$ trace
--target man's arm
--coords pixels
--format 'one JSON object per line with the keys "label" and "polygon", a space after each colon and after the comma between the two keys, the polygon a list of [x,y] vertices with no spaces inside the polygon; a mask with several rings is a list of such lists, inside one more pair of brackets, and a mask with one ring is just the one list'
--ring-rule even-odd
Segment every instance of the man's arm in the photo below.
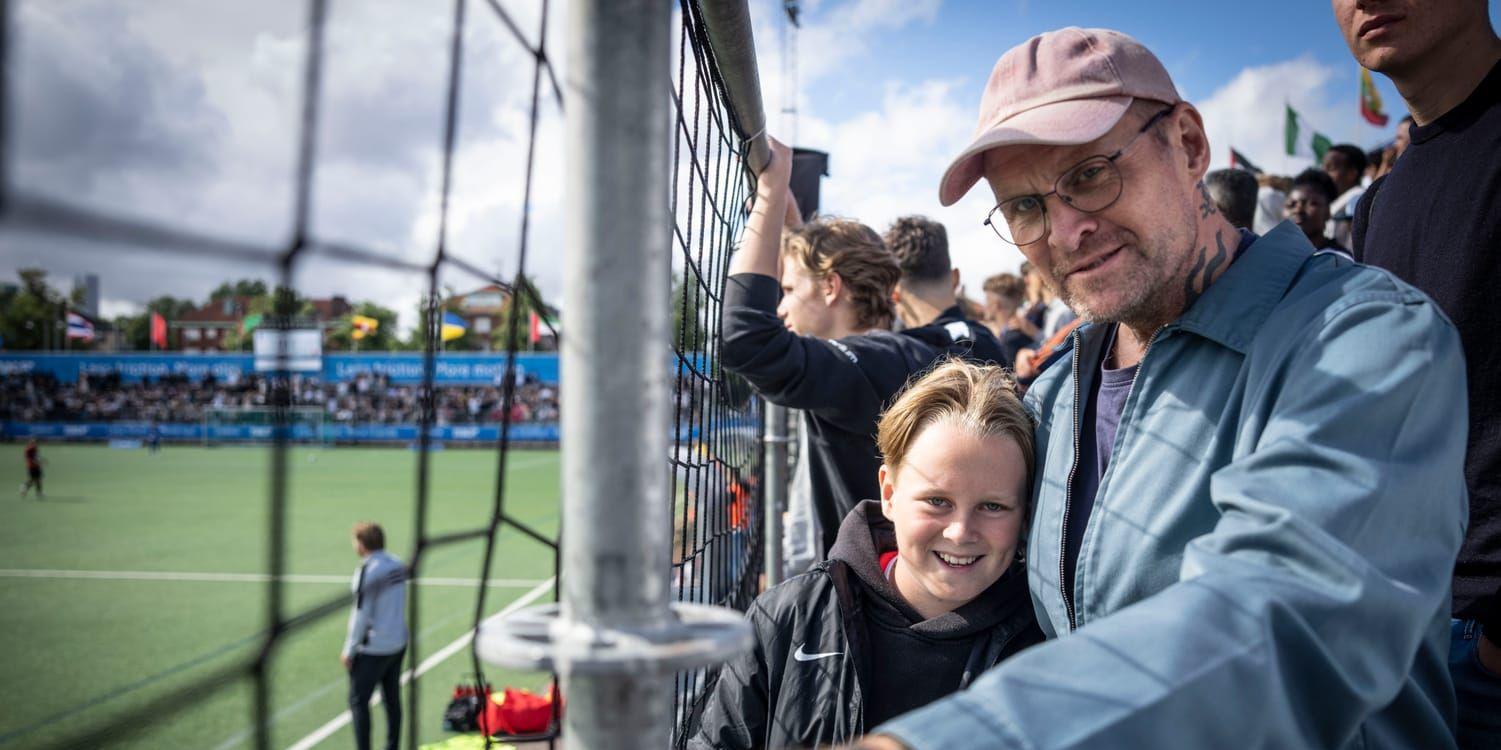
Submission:
{"label": "man's arm", "polygon": [[1351,294],[1312,331],[1294,331],[1298,344],[1272,376],[1247,387],[1277,391],[1265,415],[1255,449],[1215,473],[1210,498],[1222,517],[1212,531],[1186,547],[1179,582],[1149,598],[1006,661],[967,690],[875,729],[913,748],[1338,747],[1347,743],[1365,719],[1391,703],[1405,684],[1424,639],[1441,638],[1447,654],[1447,618],[1435,636],[1435,619],[1448,617],[1451,568],[1465,529],[1466,509],[1463,475],[1466,411],[1463,365],[1457,336],[1428,301],[1400,290]]}

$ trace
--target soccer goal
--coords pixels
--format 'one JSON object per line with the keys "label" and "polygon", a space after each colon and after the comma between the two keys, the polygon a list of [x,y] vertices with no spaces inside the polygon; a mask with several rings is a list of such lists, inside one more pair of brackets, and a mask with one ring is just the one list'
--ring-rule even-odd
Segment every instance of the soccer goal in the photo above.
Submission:
{"label": "soccer goal", "polygon": [[279,408],[248,406],[211,406],[204,409],[201,421],[201,444],[205,447],[220,443],[265,442],[282,439],[292,443],[326,445],[331,441],[331,434],[325,427],[325,411],[317,407],[291,407]]}

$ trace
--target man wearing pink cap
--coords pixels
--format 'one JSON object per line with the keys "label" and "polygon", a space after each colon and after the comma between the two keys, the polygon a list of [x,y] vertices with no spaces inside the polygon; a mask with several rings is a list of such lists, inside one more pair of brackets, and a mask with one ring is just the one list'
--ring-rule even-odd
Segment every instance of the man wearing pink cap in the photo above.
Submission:
{"label": "man wearing pink cap", "polygon": [[1139,43],[1116,31],[1068,28],[1037,36],[1000,57],[986,86],[976,136],[942,176],[940,199],[950,205],[983,178],[997,202],[984,221],[998,234],[997,248],[1017,247],[1087,324],[1073,333],[1070,350],[1029,389],[1026,403],[1038,420],[1035,496],[1027,558],[1029,587],[1043,630],[1051,640],[1006,661],[960,693],[873,729],[862,748],[1453,748],[1454,694],[1448,673],[1450,574],[1465,526],[1464,368],[1456,331],[1427,297],[1389,274],[1314,249],[1299,229],[1285,222],[1262,236],[1230,226],[1203,185],[1211,151],[1199,113],[1181,98],[1161,63]]}

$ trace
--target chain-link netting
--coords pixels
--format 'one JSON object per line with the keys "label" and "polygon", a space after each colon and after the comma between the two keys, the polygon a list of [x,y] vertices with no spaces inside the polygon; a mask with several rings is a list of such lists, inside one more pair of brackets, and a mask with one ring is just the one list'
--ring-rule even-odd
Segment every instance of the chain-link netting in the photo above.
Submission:
{"label": "chain-link netting", "polygon": [[[763,565],[762,407],[745,383],[719,367],[718,337],[729,259],[743,232],[750,187],[743,158],[745,143],[726,93],[698,5],[684,0],[675,39],[673,109],[675,115],[671,209],[674,220],[674,350],[677,356],[676,431],[672,455],[674,511],[673,585],[678,600],[745,609],[760,590]],[[676,720],[674,747],[683,747],[712,689],[713,668],[681,673],[675,678]]]}
{"label": "chain-link netting", "polygon": [[[85,242],[118,254],[148,251],[180,267],[221,263],[266,269],[281,290],[294,290],[298,272],[314,259],[401,276],[428,304],[420,320],[423,372],[418,398],[412,538],[406,573],[409,640],[406,654],[405,745],[415,749],[437,717],[423,715],[419,666],[434,654],[421,637],[431,616],[422,605],[423,573],[435,552],[472,545],[482,546],[479,582],[496,577],[497,543],[531,546],[559,572],[556,531],[508,510],[507,463],[513,459],[509,418],[501,421],[489,518],[473,528],[436,528],[432,522],[436,411],[435,371],[441,362],[443,280],[461,278],[496,287],[509,297],[507,330],[518,330],[525,310],[547,310],[528,272],[528,239],[533,233],[534,174],[541,112],[562,113],[566,99],[546,43],[551,21],[547,0],[541,1],[534,35],[496,0],[454,0],[451,6],[441,122],[433,136],[439,155],[434,236],[426,255],[320,236],[312,219],[328,84],[330,2],[308,2],[297,98],[295,165],[288,189],[293,207],[285,245],[269,246],[191,226],[68,200],[16,178],[13,134],[18,108],[13,58],[27,30],[17,22],[16,0],[0,0],[0,158],[0,229],[59,240],[64,249]],[[672,91],[674,121],[672,150],[673,340],[663,345],[675,355],[676,375],[671,470],[674,527],[672,585],[676,599],[744,609],[760,589],[762,577],[761,405],[746,386],[719,368],[717,335],[729,256],[741,237],[749,189],[743,158],[744,134],[738,134],[696,2],[682,0],[675,26]],[[251,715],[250,745],[272,748],[278,703],[276,659],[315,624],[346,614],[353,600],[348,592],[314,601],[291,596],[291,455],[298,380],[291,373],[266,373],[266,417],[271,425],[264,529],[245,530],[265,545],[263,625],[240,657],[104,717],[74,720],[48,747],[101,747],[146,737],[155,728],[192,719],[195,711],[233,691],[249,691]],[[479,32],[521,48],[530,64],[527,115],[517,142],[526,151],[520,172],[492,176],[520,193],[515,245],[499,255],[511,262],[491,266],[452,251],[454,177],[465,93],[465,42]],[[675,679],[676,747],[701,713],[714,670],[683,673]],[[302,327],[298,296],[279,293],[262,326],[271,331]],[[500,413],[508,414],[517,396],[515,336],[507,338]],[[477,585],[472,609],[474,626],[493,613],[491,585]],[[473,680],[484,685],[485,667],[470,646]],[[548,729],[530,738],[551,739],[561,724],[555,714]],[[562,338],[545,315],[540,322],[556,341]]]}

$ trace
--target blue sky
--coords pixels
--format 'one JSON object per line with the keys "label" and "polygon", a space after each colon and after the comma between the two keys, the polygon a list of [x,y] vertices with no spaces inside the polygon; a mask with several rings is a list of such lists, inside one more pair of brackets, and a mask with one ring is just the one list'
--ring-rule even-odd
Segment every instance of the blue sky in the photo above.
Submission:
{"label": "blue sky", "polygon": [[[1209,131],[1216,167],[1227,166],[1230,145],[1270,171],[1291,174],[1313,164],[1308,156],[1288,157],[1283,150],[1284,101],[1299,111],[1307,124],[1338,142],[1353,142],[1369,150],[1389,141],[1405,109],[1395,88],[1383,76],[1374,76],[1391,121],[1384,129],[1367,124],[1358,114],[1358,68],[1343,41],[1327,0],[1263,0],[1255,3],[1078,0],[978,2],[931,0],[805,0],[799,43],[799,143],[831,152],[831,175],[824,185],[824,210],[859,219],[879,229],[903,213],[925,213],[948,225],[956,262],[975,288],[984,275],[1017,267],[1021,259],[1017,252],[996,246],[978,222],[989,207],[985,196],[973,192],[952,209],[937,204],[936,181],[952,155],[963,148],[973,130],[980,94],[995,60],[1007,49],[1040,32],[1070,25],[1114,28],[1134,36],[1159,56],[1186,98],[1200,109]],[[789,126],[781,115],[780,0],[751,1],[772,133],[785,133]],[[1501,23],[1501,10],[1491,3],[1492,23]]]}
{"label": "blue sky", "polygon": [[[1359,120],[1357,70],[1335,26],[1327,0],[1262,0],[1255,3],[1073,0],[803,0],[805,24],[799,36],[797,144],[830,151],[831,174],[824,184],[823,209],[883,229],[901,214],[926,214],[946,223],[955,260],[973,292],[987,274],[1015,269],[1021,259],[979,223],[991,205],[980,189],[948,209],[937,205],[937,178],[972,135],[980,92],[998,55],[1036,33],[1068,25],[1113,27],[1131,34],[1155,51],[1206,121],[1217,167],[1225,164],[1231,144],[1271,171],[1293,174],[1311,161],[1282,154],[1283,101],[1290,101],[1309,123],[1334,139],[1374,147],[1392,134]],[[17,185],[88,207],[278,248],[290,234],[305,0],[147,0],[22,0],[13,4],[14,72],[11,177]],[[435,245],[451,0],[366,0],[332,4],[312,231],[323,239],[365,246],[404,260],[426,263]],[[447,251],[481,268],[514,269],[522,213],[520,179],[526,155],[531,60],[489,13],[476,12],[466,43],[463,118],[453,180]],[[34,264],[64,283],[75,273],[100,272],[107,316],[134,310],[158,293],[200,298],[225,278],[272,275],[276,256],[229,266],[94,245],[12,233],[0,237],[0,277]],[[572,216],[563,191],[565,155],[561,112],[546,104],[537,146],[528,267],[547,297],[557,299],[562,289],[561,246]],[[383,300],[405,314],[415,309],[423,280],[315,257],[295,280],[306,294]],[[771,134],[793,141],[780,111],[785,90],[780,54],[781,0],[750,0]],[[554,0],[548,46],[566,76],[566,0]],[[536,28],[539,0],[500,0],[524,30]],[[1376,76],[1394,124],[1404,110],[1390,82]],[[440,278],[460,290],[475,285],[474,278],[457,274]]]}

